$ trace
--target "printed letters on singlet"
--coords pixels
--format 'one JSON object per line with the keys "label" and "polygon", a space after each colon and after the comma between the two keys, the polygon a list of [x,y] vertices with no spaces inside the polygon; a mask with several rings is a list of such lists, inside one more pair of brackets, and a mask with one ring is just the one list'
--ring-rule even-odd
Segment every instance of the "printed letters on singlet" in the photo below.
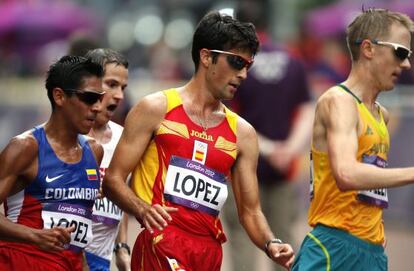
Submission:
{"label": "printed letters on singlet", "polygon": [[166,177],[164,192],[165,198],[170,201],[196,210],[202,211],[215,216],[219,213],[226,199],[228,194],[226,181],[226,177],[221,173],[207,167],[199,162],[190,160],[175,156],[172,155]]}
{"label": "printed letters on singlet", "polygon": [[87,246],[87,244],[91,242],[92,238],[92,231],[91,210],[89,210],[83,206],[79,205],[64,203],[46,203],[43,207],[42,213],[42,217],[44,225],[44,229],[50,229],[56,227],[61,227],[65,228],[73,226],[76,228],[71,234],[71,240],[69,248],[72,250],[77,251]]}

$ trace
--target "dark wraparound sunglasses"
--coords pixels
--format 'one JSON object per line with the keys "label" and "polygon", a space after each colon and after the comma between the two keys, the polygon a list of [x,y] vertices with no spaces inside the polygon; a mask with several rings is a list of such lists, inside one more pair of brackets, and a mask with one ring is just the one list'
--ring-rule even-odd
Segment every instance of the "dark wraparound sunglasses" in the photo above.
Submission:
{"label": "dark wraparound sunglasses", "polygon": [[66,89],[63,91],[73,93],[78,97],[79,101],[80,100],[86,104],[91,105],[95,104],[98,100],[101,101],[103,99],[105,92],[99,92],[95,90],[86,90],[70,89]]}
{"label": "dark wraparound sunglasses", "polygon": [[383,41],[373,40],[372,42],[375,44],[379,45],[386,46],[390,47],[394,49],[394,53],[397,58],[402,61],[403,61],[411,56],[412,52],[411,50],[404,46],[396,43]]}
{"label": "dark wraparound sunglasses", "polygon": [[[375,40],[370,40],[373,44],[390,47],[394,49],[394,54],[400,61],[404,61],[406,59],[411,57],[412,51],[406,47],[400,44],[391,42]],[[358,40],[357,39],[356,44],[361,44],[363,40]]]}
{"label": "dark wraparound sunglasses", "polygon": [[243,57],[237,54],[231,52],[219,50],[207,50],[214,53],[225,54],[228,64],[233,68],[237,70],[241,70],[246,67],[247,70],[251,67],[254,61],[251,58],[250,60]]}

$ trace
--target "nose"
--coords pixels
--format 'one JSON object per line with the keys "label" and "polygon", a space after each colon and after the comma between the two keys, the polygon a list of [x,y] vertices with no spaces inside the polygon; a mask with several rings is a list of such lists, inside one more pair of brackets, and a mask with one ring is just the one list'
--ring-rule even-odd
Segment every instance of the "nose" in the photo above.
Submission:
{"label": "nose", "polygon": [[113,94],[114,99],[119,100],[123,100],[124,98],[124,92],[122,88],[123,87],[118,87],[114,92],[114,96]]}
{"label": "nose", "polygon": [[248,73],[247,67],[245,67],[239,71],[237,75],[237,77],[243,80],[247,78],[247,71]]}
{"label": "nose", "polygon": [[407,69],[407,70],[411,68],[410,58],[405,58],[407,59],[403,59],[405,60],[401,62],[401,65],[403,69]]}
{"label": "nose", "polygon": [[91,107],[91,109],[93,112],[100,113],[102,110],[102,104],[101,100],[97,100]]}

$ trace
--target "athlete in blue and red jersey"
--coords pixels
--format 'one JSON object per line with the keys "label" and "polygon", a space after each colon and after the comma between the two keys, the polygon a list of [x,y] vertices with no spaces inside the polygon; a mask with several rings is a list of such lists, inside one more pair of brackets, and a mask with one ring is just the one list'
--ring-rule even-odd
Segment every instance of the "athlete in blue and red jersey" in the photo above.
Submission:
{"label": "athlete in blue and red jersey", "polygon": [[51,66],[47,74],[46,86],[52,109],[51,116],[47,122],[21,134],[12,139],[0,155],[0,202],[5,204],[5,216],[0,214],[0,270],[60,270],[64,271],[82,270],[83,261],[82,250],[92,239],[92,223],[91,216],[93,204],[99,193],[100,180],[99,173],[99,164],[103,155],[103,148],[93,140],[82,135],[89,132],[100,109],[100,101],[103,96],[102,85],[102,67],[83,57],[65,56]]}

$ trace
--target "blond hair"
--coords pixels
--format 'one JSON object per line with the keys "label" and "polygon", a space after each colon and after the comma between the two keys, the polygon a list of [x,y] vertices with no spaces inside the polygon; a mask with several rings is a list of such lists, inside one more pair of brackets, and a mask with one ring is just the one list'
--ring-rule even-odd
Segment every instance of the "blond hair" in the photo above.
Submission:
{"label": "blond hair", "polygon": [[351,22],[347,29],[347,45],[351,55],[352,60],[354,61],[358,60],[360,51],[360,44],[364,39],[374,40],[380,38],[386,38],[389,33],[391,25],[398,23],[407,28],[408,32],[414,32],[414,24],[410,17],[405,14],[399,12],[395,12],[384,9],[368,8],[370,9],[365,10]]}

